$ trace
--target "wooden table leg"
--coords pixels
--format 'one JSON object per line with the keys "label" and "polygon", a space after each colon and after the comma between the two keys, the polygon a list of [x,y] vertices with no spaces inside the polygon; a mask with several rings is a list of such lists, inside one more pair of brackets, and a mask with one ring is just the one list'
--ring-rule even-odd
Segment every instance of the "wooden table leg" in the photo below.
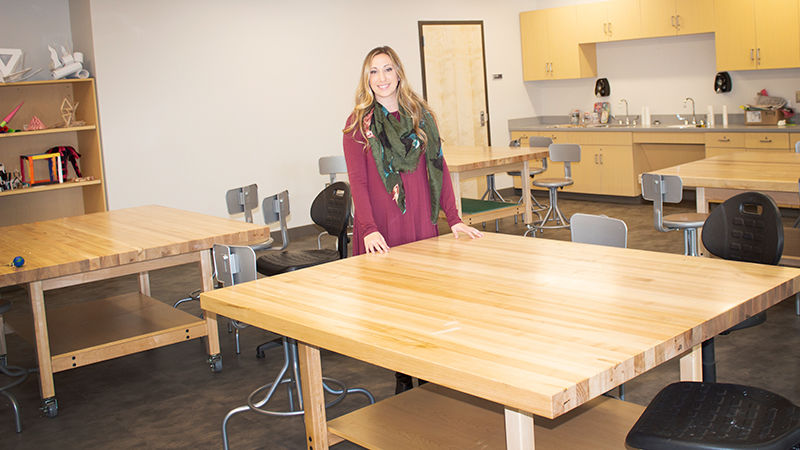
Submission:
{"label": "wooden table leg", "polygon": [[[222,370],[222,366],[219,337],[218,331],[217,314],[209,311],[204,311],[204,315],[207,327],[207,336],[206,338],[207,352],[209,356],[209,363],[214,372],[218,372]],[[200,252],[200,261],[202,284],[202,289],[204,292],[213,289],[213,284],[212,280],[213,272],[211,257],[211,249]]]}
{"label": "wooden table leg", "polygon": [[460,178],[459,173],[454,172],[450,172],[451,179],[454,192],[455,200],[459,216],[463,219],[463,213],[462,208],[461,197]]}
{"label": "wooden table leg", "polygon": [[320,352],[317,348],[298,341],[298,351],[300,370],[301,387],[303,395],[304,413],[307,441],[307,449],[312,450],[329,449],[324,393],[322,379]]}
{"label": "wooden table leg", "polygon": [[532,414],[530,413],[506,407],[505,412],[506,448],[509,450],[532,450],[535,448],[534,437],[534,422]]}
{"label": "wooden table leg", "polygon": [[150,283],[149,272],[140,272],[138,275],[140,293],[147,296],[151,296]]}
{"label": "wooden table leg", "polygon": [[28,289],[33,317],[39,372],[40,386],[40,391],[46,416],[54,417],[57,413],[57,404],[55,400],[55,393],[53,377],[52,363],[44,300],[44,295],[41,281],[36,281],[29,283]]}
{"label": "wooden table leg", "polygon": [[[532,204],[531,197],[530,184],[529,177],[521,176],[521,194],[523,197],[523,203],[525,208],[524,219],[525,224],[529,224],[533,222]],[[529,174],[529,170],[530,165],[528,160],[524,160],[521,174]],[[526,190],[526,180],[528,180]]]}
{"label": "wooden table leg", "polygon": [[702,355],[701,344],[694,346],[691,351],[680,359],[680,381],[702,381]]}

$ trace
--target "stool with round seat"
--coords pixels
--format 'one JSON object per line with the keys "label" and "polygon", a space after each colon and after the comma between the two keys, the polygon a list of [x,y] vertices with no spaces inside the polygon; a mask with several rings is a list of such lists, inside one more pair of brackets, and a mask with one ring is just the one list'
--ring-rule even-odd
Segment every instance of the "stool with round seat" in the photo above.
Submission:
{"label": "stool with round seat", "polygon": [[684,255],[698,256],[697,234],[698,229],[702,227],[708,215],[700,213],[683,213],[664,215],[663,208],[665,203],[681,203],[683,194],[682,181],[679,176],[644,173],[642,177],[642,197],[646,200],[652,201],[654,210],[654,224],[657,231],[665,232],[680,230],[684,231]]}
{"label": "stool with round seat", "polygon": [[[571,162],[580,162],[581,150],[580,145],[574,144],[551,144],[548,146],[549,152],[549,159],[553,162],[563,162],[564,166],[564,177],[558,177],[534,179],[533,184],[534,186],[548,189],[549,195],[549,205],[541,220],[529,225],[525,235],[531,231],[534,237],[537,232],[546,229],[569,228],[570,224],[565,218],[558,205],[557,196],[558,190],[575,183],[572,178]],[[555,222],[550,225],[549,222]]]}

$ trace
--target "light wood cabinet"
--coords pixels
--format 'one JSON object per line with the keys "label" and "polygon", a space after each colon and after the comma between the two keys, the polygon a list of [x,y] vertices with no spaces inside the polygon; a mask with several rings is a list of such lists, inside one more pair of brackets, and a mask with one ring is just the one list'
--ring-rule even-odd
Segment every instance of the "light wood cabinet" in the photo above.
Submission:
{"label": "light wood cabinet", "polygon": [[572,192],[624,196],[634,196],[638,194],[633,166],[632,133],[628,132],[585,132],[583,133],[574,133],[576,143],[581,144],[581,161],[572,164],[574,184],[564,189]]}
{"label": "light wood cabinet", "polygon": [[706,133],[706,139],[705,156],[710,157],[725,154],[748,151],[779,150],[791,150],[789,133],[785,132],[748,132],[746,133]]}
{"label": "light wood cabinet", "polygon": [[[70,79],[68,80],[40,81],[0,84],[0,111],[4,116],[20,103],[25,102],[10,123],[11,128],[22,130],[35,114],[48,128],[42,130],[0,134],[0,159],[7,171],[20,170],[20,156],[45,153],[48,149],[58,146],[72,146],[81,156],[78,161],[84,181],[74,181],[74,172],[70,163],[68,170],[69,179],[59,184],[38,184],[28,187],[0,192],[0,226],[10,225],[103,211],[107,210],[103,171],[103,160],[99,134],[97,108],[94,79]],[[85,124],[64,128],[56,128],[64,123],[60,109],[64,98],[69,98],[77,106],[75,119]],[[47,163],[43,161],[34,165],[38,178],[43,178],[42,173],[47,171]]]}
{"label": "light wood cabinet", "polygon": [[576,6],[555,8],[524,12],[520,14],[520,25],[523,68],[523,77],[525,81],[583,78],[596,76],[596,54],[594,44],[578,45],[574,32],[576,21]]}
{"label": "light wood cabinet", "polygon": [[577,6],[577,25],[575,29],[578,35],[578,43],[590,43],[634,39],[646,37],[643,33],[640,14],[640,0],[611,0],[609,1],[585,4]]}
{"label": "light wood cabinet", "polygon": [[746,70],[796,67],[800,66],[800,29],[799,2],[795,0],[715,0],[714,4],[716,37],[715,41],[717,70]]}
{"label": "light wood cabinet", "polygon": [[641,12],[641,28],[646,37],[655,37],[714,32],[713,0],[640,0]]}

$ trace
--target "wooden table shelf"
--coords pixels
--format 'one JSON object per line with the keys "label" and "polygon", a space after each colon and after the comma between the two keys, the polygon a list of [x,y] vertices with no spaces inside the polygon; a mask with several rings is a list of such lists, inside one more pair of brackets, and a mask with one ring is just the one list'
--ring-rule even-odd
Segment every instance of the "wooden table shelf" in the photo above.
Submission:
{"label": "wooden table shelf", "polygon": [[[502,405],[432,384],[428,384],[357,410],[327,422],[332,443],[341,438],[370,449],[448,448],[469,449],[505,448],[504,409]],[[606,397],[599,397],[556,419],[535,418],[536,448],[553,449],[576,448],[623,448],[626,435],[643,411],[643,406]]]}
{"label": "wooden table shelf", "polygon": [[[54,373],[66,370],[207,335],[205,320],[174,308],[160,301],[139,293],[130,293],[109,298],[73,303],[47,309],[48,319],[47,325],[51,343],[50,349]],[[24,339],[35,345],[35,337],[31,312],[17,308],[7,316],[9,323]]]}

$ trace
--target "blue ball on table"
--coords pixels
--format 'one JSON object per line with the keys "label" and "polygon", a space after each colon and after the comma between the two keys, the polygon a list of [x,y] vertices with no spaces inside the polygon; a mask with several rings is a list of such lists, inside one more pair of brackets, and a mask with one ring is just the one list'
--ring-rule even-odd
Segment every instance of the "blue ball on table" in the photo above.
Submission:
{"label": "blue ball on table", "polygon": [[20,256],[16,256],[13,260],[12,264],[16,267],[21,267],[23,266],[25,262],[24,258]]}

